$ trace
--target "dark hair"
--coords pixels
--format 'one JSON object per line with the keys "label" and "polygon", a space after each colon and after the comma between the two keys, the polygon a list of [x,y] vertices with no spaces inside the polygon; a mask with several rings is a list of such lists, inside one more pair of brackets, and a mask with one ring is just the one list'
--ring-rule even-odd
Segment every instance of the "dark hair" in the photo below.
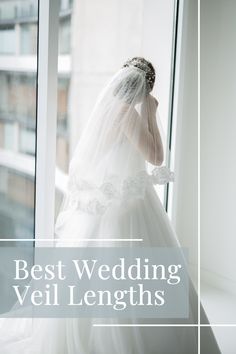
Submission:
{"label": "dark hair", "polygon": [[[155,79],[155,70],[152,64],[148,61],[143,58],[139,57],[134,57],[134,58],[127,60],[121,68],[137,68],[136,75],[132,74],[122,79],[114,91],[113,94],[128,103],[131,103],[135,96],[136,100],[141,98],[143,88],[144,88],[147,96],[152,90],[154,85]],[[144,87],[140,87],[140,69],[145,78]]]}
{"label": "dark hair", "polygon": [[154,86],[156,74],[155,75],[155,70],[151,62],[148,61],[142,57],[133,57],[132,59],[128,59],[124,64],[123,67],[136,67],[145,72],[146,81],[147,85],[147,93],[151,92]]}

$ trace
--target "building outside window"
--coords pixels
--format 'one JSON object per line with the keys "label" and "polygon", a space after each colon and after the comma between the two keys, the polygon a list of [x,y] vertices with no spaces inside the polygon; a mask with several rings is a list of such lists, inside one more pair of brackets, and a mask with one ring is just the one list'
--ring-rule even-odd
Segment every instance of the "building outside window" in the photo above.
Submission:
{"label": "building outside window", "polygon": [[[0,210],[1,238],[34,238],[35,176],[35,160],[36,120],[36,107],[37,57],[38,25],[38,0],[18,0],[14,1],[0,0],[0,88],[1,92],[0,100]],[[68,101],[70,78],[68,67],[70,60],[70,36],[72,1],[61,1],[59,35],[59,61],[63,61],[58,73],[58,118],[57,141],[57,159],[58,173],[63,175],[68,170],[69,154],[69,142]],[[62,192],[59,181],[56,190],[56,208],[58,209],[62,196]],[[65,59],[67,64],[64,64]]]}

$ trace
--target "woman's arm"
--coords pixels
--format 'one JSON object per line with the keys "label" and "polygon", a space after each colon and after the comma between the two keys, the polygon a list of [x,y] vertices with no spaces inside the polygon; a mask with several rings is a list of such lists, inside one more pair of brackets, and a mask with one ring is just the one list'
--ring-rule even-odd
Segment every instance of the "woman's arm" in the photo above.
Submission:
{"label": "woman's arm", "polygon": [[160,163],[159,164],[160,166],[163,162],[164,158],[163,145],[159,128],[158,127],[156,119],[156,113],[158,105],[158,103],[157,99],[153,96],[149,94],[147,97],[146,101],[143,105],[142,103],[141,114],[141,118],[142,116],[145,120],[145,117],[147,117],[148,123],[148,128],[153,138],[156,151],[154,153]]}
{"label": "woman's arm", "polygon": [[123,111],[122,113],[124,116],[122,127],[125,134],[130,141],[143,155],[145,159],[149,162],[154,165],[161,165],[163,161],[163,148],[160,133],[156,123],[156,111],[157,105],[155,102],[153,97],[149,95],[145,104],[145,109],[143,106],[141,110],[141,115],[139,115],[137,111],[129,106],[128,105],[123,107]]}

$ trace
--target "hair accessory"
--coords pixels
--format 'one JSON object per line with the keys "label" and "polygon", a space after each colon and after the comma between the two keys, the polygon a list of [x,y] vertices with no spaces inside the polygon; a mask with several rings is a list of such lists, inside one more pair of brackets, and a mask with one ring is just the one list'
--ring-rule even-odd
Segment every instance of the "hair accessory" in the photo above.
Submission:
{"label": "hair accessory", "polygon": [[135,57],[131,59],[129,59],[124,63],[123,67],[132,67],[137,68],[141,70],[145,73],[147,85],[148,87],[148,93],[152,90],[154,85],[155,79],[155,70],[153,66],[150,62],[145,59],[141,57]]}

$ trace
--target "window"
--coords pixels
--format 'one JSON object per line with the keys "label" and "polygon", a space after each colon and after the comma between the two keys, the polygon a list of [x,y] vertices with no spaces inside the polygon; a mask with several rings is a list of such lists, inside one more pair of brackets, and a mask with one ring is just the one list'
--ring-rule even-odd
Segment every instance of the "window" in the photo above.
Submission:
{"label": "window", "polygon": [[17,138],[16,136],[17,132],[17,128],[16,124],[7,122],[4,124],[2,124],[1,129],[3,129],[2,134],[2,144],[1,144],[4,149],[9,150],[15,151],[16,149]]}
{"label": "window", "polygon": [[20,165],[28,162],[22,158],[22,161],[18,160],[19,167],[14,165],[13,156],[8,156],[8,166],[1,163],[0,170],[0,178],[1,182],[0,187],[0,225],[1,223],[0,234],[0,238],[10,238],[14,239],[23,238],[33,238],[34,220],[34,177],[31,171],[27,168],[23,169]]}
{"label": "window", "polygon": [[[17,240],[19,238],[34,238],[34,204],[35,182],[35,147],[36,125],[36,68],[35,63],[36,59],[37,33],[37,14],[38,4],[37,0],[23,0],[19,1],[0,1],[0,39],[1,43],[0,56],[0,88],[1,92],[0,99],[0,182],[0,234],[1,238],[12,238]],[[21,54],[32,54],[31,58],[26,60]]]}
{"label": "window", "polygon": [[0,42],[1,44],[0,49],[0,53],[3,54],[14,54],[16,49],[16,32],[14,27],[10,25],[6,26],[1,26],[0,29]]}
{"label": "window", "polygon": [[22,24],[20,27],[21,34],[20,39],[20,53],[23,54],[27,54],[29,55],[36,54],[37,48],[37,27],[36,23],[32,23],[30,24]]}
{"label": "window", "polygon": [[[20,218],[22,222],[14,224],[14,237],[34,237],[34,205],[44,213],[35,213],[39,225],[50,223],[50,232],[45,233],[49,238],[53,233],[53,225],[50,202],[54,197],[46,189],[50,187],[54,191],[54,175],[51,168],[56,162],[55,215],[52,211],[55,218],[59,209],[66,183],[70,159],[98,95],[104,84],[122,65],[130,57],[139,55],[151,60],[157,70],[157,82],[154,94],[158,96],[160,103],[160,112],[163,119],[165,133],[169,134],[171,84],[175,13],[176,0],[164,1],[153,1],[137,0],[134,4],[133,0],[111,0],[105,7],[91,0],[39,2],[42,9],[40,17],[42,24],[39,34],[41,41],[42,51],[39,43],[39,66],[46,65],[38,75],[38,99],[37,89],[38,0],[7,1],[3,0],[0,3],[0,39],[3,44],[0,51],[0,166],[3,183],[0,192],[6,206],[2,214],[2,219],[9,217],[13,222]],[[35,164],[39,166],[37,172],[37,185],[35,185]],[[164,192],[159,188],[158,192],[164,202]],[[153,43],[153,31],[157,34],[155,47]],[[57,82],[54,75],[58,58]],[[43,15],[49,10],[49,23]],[[57,124],[53,119],[57,109]],[[55,92],[57,88],[58,96],[57,107]],[[21,190],[12,187],[13,181]],[[21,218],[17,213],[23,213],[25,217]],[[36,237],[43,236],[41,231]],[[36,111],[39,116],[36,122]],[[37,152],[34,146],[37,141]],[[39,207],[36,203],[41,199]],[[51,61],[46,61],[49,55]],[[42,197],[48,195],[48,200]]]}
{"label": "window", "polygon": [[69,54],[70,52],[70,34],[71,26],[71,22],[70,20],[71,16],[70,14],[63,18],[63,16],[60,20],[59,33],[59,53],[62,54]]}
{"label": "window", "polygon": [[31,155],[33,156],[35,152],[35,132],[34,130],[22,129],[20,131],[20,146],[19,148],[21,152],[25,154]]}

